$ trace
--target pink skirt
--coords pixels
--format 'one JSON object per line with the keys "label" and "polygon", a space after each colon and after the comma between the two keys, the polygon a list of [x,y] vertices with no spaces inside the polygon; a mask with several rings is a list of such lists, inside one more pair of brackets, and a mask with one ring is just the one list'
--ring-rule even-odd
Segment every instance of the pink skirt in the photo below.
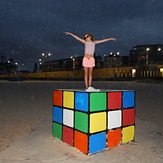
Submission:
{"label": "pink skirt", "polygon": [[89,57],[91,58],[84,57],[82,63],[83,67],[94,67],[95,65],[95,61],[94,57]]}

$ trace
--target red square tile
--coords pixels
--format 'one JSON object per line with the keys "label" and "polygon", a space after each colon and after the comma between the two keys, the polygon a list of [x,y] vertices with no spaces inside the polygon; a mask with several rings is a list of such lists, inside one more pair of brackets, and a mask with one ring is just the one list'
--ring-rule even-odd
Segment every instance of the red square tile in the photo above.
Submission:
{"label": "red square tile", "polygon": [[131,109],[127,109],[123,110],[122,117],[123,121],[122,124],[124,126],[130,125],[135,123],[135,109],[133,108]]}
{"label": "red square tile", "polygon": [[109,92],[108,95],[108,109],[118,109],[122,108],[122,93],[120,92]]}
{"label": "red square tile", "polygon": [[73,129],[63,126],[63,135],[62,140],[68,144],[72,146],[73,146]]}

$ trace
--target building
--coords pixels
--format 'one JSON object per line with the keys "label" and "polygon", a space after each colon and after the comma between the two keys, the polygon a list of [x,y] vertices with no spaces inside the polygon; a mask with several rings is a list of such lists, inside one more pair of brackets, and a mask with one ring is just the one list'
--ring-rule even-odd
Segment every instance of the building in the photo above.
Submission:
{"label": "building", "polygon": [[[44,62],[44,63],[40,65],[39,72],[48,72],[57,71],[74,70],[81,70],[83,68],[82,64],[83,56],[78,56],[80,57],[73,57],[57,60],[50,61]],[[102,58],[101,56],[95,56],[95,68],[102,68],[103,65]]]}
{"label": "building", "polygon": [[110,53],[110,54],[104,57],[104,60],[103,67],[106,68],[121,67],[122,67],[122,59],[119,55],[119,53]]}
{"label": "building", "polygon": [[163,45],[161,44],[156,44],[154,45],[139,45],[133,46],[133,48],[134,49],[130,50],[129,58],[130,66],[142,65],[155,64],[160,65],[158,64],[163,64]]}
{"label": "building", "polygon": [[124,67],[128,67],[129,65],[129,56],[121,56],[122,60],[122,66]]}

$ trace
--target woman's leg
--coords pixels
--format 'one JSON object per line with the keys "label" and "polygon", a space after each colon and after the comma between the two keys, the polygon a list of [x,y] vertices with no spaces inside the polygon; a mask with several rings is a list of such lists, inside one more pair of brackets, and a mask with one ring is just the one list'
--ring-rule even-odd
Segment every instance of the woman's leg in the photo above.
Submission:
{"label": "woman's leg", "polygon": [[84,80],[86,88],[87,90],[89,86],[88,72],[90,72],[88,70],[90,69],[88,67],[84,67]]}
{"label": "woman's leg", "polygon": [[90,72],[88,72],[89,74],[88,73],[89,82],[88,87],[91,87],[92,83],[92,77],[93,67],[90,67],[88,71]]}

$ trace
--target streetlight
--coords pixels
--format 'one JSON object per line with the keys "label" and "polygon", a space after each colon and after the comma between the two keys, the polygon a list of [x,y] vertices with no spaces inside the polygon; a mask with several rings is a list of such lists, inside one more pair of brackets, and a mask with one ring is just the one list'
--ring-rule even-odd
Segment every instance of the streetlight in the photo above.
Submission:
{"label": "streetlight", "polygon": [[44,68],[45,71],[47,71],[45,63],[46,63],[47,59],[47,58],[51,56],[51,53],[46,53],[48,54],[42,53],[42,56],[45,57]]}
{"label": "streetlight", "polygon": [[149,59],[148,54],[150,50],[150,48],[146,48],[147,53],[146,56],[146,62],[147,66],[148,64]]}
{"label": "streetlight", "polygon": [[161,48],[158,48],[159,53],[161,50]]}
{"label": "streetlight", "polygon": [[51,56],[51,53],[47,53],[49,54],[42,53],[42,57],[43,55],[46,59],[47,58]]}
{"label": "streetlight", "polygon": [[72,55],[70,58],[72,59],[73,63],[73,69],[75,69],[75,59]]}

